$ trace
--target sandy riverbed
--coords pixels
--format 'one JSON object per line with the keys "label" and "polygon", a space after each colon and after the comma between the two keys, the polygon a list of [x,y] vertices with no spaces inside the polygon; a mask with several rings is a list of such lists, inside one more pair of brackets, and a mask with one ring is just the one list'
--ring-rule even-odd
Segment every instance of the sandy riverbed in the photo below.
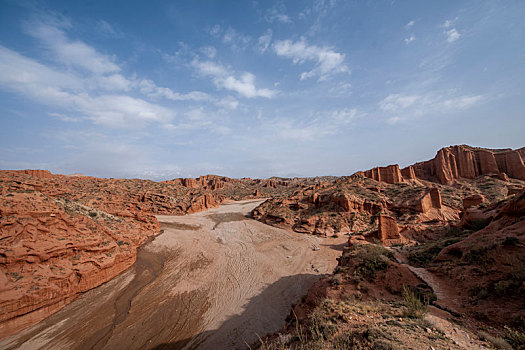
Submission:
{"label": "sandy riverbed", "polygon": [[[149,349],[154,348],[185,349],[244,349],[258,337],[281,328],[292,304],[297,301],[320,276],[332,271],[346,241],[346,236],[322,239],[274,228],[250,219],[247,214],[262,201],[247,201],[227,204],[205,212],[184,216],[159,216],[164,232],[139,250],[136,263],[127,271],[111,281],[86,293],[68,306],[40,323],[0,342],[0,348],[4,349]],[[318,246],[321,250],[313,251],[313,246]]]}

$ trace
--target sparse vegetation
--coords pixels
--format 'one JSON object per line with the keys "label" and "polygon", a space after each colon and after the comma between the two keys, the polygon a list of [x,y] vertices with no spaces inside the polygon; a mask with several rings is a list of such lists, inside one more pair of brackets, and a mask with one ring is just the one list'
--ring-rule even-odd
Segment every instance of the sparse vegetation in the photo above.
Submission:
{"label": "sparse vegetation", "polygon": [[508,342],[512,345],[513,349],[520,350],[524,350],[525,348],[525,332],[521,331],[515,330],[507,326],[505,328],[505,337]]}
{"label": "sparse vegetation", "polygon": [[405,308],[404,315],[405,317],[418,318],[422,318],[425,314],[428,308],[429,300],[425,297],[423,297],[423,301],[421,298],[413,289],[404,285],[402,293]]}
{"label": "sparse vegetation", "polygon": [[354,272],[354,280],[358,282],[364,279],[372,281],[375,277],[377,271],[387,270],[390,265],[390,262],[393,257],[393,253],[382,246],[374,244],[367,244],[354,247],[350,254],[350,258],[355,265]]}

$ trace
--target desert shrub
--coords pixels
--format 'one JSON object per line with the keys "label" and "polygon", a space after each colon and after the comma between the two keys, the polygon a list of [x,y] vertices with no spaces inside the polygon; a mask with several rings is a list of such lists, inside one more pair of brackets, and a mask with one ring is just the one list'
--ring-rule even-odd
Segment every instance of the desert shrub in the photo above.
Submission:
{"label": "desert shrub", "polygon": [[97,213],[95,212],[89,212],[89,216],[93,218],[97,216]]}
{"label": "desert shrub", "polygon": [[517,237],[509,236],[505,238],[505,239],[502,243],[503,246],[515,246],[519,245],[520,241]]}
{"label": "desert shrub", "polygon": [[525,264],[523,264],[513,271],[507,274],[504,279],[495,283],[493,288],[495,293],[500,296],[505,295],[516,295],[525,292]]}
{"label": "desert shrub", "polygon": [[440,253],[443,248],[461,241],[461,238],[457,237],[453,237],[455,238],[450,238],[436,242],[423,245],[425,246],[414,248],[413,251],[409,254],[408,258],[411,263],[417,266],[425,266],[429,263]]}
{"label": "desert shrub", "polygon": [[390,341],[382,339],[380,339],[375,341],[374,341],[371,346],[370,349],[375,350],[396,350],[399,348],[396,346]]}
{"label": "desert shrub", "polygon": [[495,248],[496,248],[496,244],[490,244],[492,245],[482,246],[473,248],[472,247],[468,253],[464,254],[463,259],[465,261],[472,264],[485,265],[494,261],[489,255],[490,252]]}
{"label": "desert shrub", "polygon": [[477,286],[469,290],[469,293],[471,297],[475,297],[478,299],[484,299],[488,297],[489,297],[490,293],[488,288],[483,286]]}
{"label": "desert shrub", "polygon": [[513,349],[511,345],[504,339],[500,337],[490,335],[486,332],[482,331],[479,332],[478,333],[478,337],[479,335],[480,339],[488,342],[497,349],[507,350],[511,350]]}
{"label": "desert shrub", "polygon": [[355,264],[354,275],[355,282],[358,282],[364,279],[373,280],[377,271],[387,270],[390,265],[390,261],[393,257],[393,253],[387,249],[381,246],[373,244],[366,244],[364,245],[359,245],[351,251],[351,261]]}
{"label": "desert shrub", "polygon": [[310,322],[310,335],[313,340],[326,340],[332,337],[337,331],[337,325],[334,324],[327,321],[325,312],[322,305],[314,310],[310,316],[309,320]]}
{"label": "desert shrub", "polygon": [[403,298],[404,305],[406,308],[403,313],[405,317],[416,318],[422,318],[426,312],[429,302],[426,297],[422,298],[410,287],[404,286],[402,294]]}
{"label": "desert shrub", "polygon": [[505,329],[506,333],[505,337],[507,341],[511,344],[514,349],[519,350],[524,350],[525,348],[525,332],[520,331],[512,329],[511,328],[506,326]]}

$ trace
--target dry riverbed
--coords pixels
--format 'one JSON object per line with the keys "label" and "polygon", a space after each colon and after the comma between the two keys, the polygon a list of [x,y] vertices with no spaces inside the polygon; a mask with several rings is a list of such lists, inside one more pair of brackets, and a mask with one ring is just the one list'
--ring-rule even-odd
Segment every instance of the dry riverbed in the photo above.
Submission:
{"label": "dry riverbed", "polygon": [[86,293],[75,301],[40,323],[1,341],[1,349],[163,349],[200,349],[247,348],[246,344],[256,341],[259,336],[280,329],[293,304],[324,274],[331,273],[346,241],[346,236],[322,239],[274,228],[248,218],[250,211],[262,202],[260,200],[229,203],[208,211],[185,216],[159,216],[164,232],[139,249],[136,263],[127,271],[111,281]]}

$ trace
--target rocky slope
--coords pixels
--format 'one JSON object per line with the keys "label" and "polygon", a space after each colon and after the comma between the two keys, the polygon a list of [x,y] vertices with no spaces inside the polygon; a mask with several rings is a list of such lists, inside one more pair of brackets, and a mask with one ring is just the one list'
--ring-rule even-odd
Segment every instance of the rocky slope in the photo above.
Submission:
{"label": "rocky slope", "polygon": [[[435,159],[402,169],[395,165],[357,173],[334,182],[300,189],[288,197],[270,199],[253,211],[253,216],[266,223],[304,233],[328,235],[349,234],[349,242],[333,275],[320,283],[293,309],[287,328],[257,344],[262,349],[336,348],[389,348],[460,348],[477,349],[493,346],[504,348],[520,348],[525,345],[525,182],[521,180],[523,150],[487,150],[464,146],[453,146],[439,151]],[[409,315],[415,304],[420,306],[419,315]],[[432,304],[427,313],[426,303]]]}

